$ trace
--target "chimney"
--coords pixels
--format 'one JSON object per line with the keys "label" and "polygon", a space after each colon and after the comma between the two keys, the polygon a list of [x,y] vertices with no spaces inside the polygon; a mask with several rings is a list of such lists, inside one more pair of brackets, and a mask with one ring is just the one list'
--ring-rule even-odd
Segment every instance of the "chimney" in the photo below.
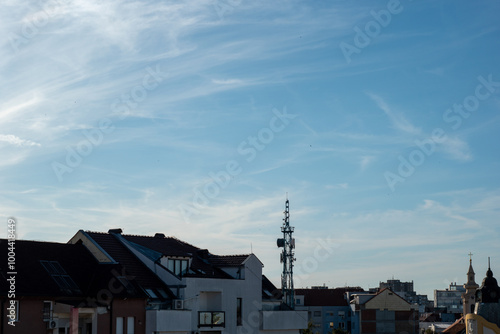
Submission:
{"label": "chimney", "polygon": [[161,233],[157,233],[153,236],[156,238],[165,238],[166,237],[165,234]]}
{"label": "chimney", "polygon": [[110,234],[122,234],[122,232],[123,232],[121,228],[116,228],[118,229],[109,229],[108,232]]}

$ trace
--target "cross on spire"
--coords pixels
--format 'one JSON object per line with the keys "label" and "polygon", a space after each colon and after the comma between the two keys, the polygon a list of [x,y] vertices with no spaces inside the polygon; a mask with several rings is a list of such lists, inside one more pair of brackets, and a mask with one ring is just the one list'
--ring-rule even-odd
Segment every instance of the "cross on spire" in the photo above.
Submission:
{"label": "cross on spire", "polygon": [[472,255],[473,255],[470,251],[469,254],[468,254],[470,258],[470,263],[472,260]]}

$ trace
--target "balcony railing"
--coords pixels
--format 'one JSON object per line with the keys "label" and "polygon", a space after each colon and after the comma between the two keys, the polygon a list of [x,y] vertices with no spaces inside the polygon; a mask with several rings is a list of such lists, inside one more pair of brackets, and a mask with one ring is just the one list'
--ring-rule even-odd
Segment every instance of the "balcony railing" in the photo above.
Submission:
{"label": "balcony railing", "polygon": [[201,311],[200,310],[198,320],[199,318],[199,327],[225,327],[225,312],[221,311]]}

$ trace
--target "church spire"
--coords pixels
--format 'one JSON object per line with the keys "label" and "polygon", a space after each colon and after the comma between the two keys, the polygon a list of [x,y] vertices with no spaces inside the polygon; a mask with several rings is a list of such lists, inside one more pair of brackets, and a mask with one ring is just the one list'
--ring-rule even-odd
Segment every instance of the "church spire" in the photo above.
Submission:
{"label": "church spire", "polygon": [[475,273],[472,266],[472,255],[474,255],[470,252],[469,251],[470,262],[469,269],[467,273],[468,280],[466,285],[470,286],[474,286],[477,285],[475,281]]}
{"label": "church spire", "polygon": [[472,265],[472,257],[473,253],[469,252],[470,261],[469,264],[469,268],[467,274],[467,283],[463,285],[466,290],[464,294],[462,294],[463,308],[463,314],[465,315],[470,313],[474,313],[475,305],[475,298],[476,292],[479,286],[475,281],[475,274]]}

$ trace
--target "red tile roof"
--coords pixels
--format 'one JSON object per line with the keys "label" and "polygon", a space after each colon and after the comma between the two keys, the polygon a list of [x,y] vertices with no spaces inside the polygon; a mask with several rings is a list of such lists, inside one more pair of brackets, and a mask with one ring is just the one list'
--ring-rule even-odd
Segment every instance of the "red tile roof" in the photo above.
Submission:
{"label": "red tile roof", "polygon": [[465,333],[465,329],[464,318],[463,316],[443,331],[442,333],[458,334]]}

